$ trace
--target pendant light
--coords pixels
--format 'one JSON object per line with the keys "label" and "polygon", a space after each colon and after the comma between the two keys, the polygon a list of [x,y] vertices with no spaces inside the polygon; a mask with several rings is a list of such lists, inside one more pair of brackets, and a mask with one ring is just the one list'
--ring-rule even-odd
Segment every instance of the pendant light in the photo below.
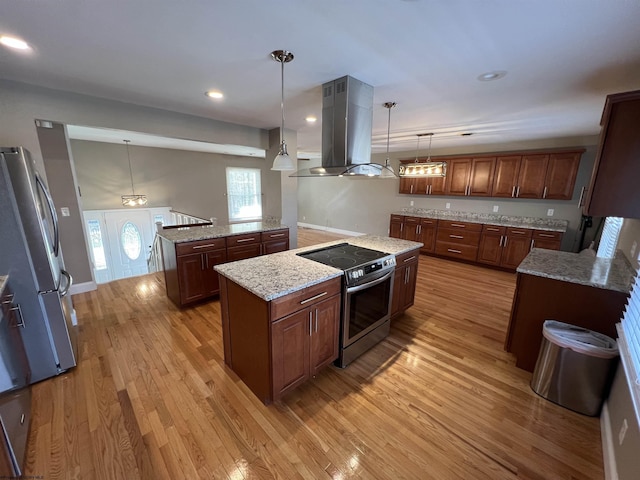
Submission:
{"label": "pendant light", "polygon": [[132,195],[121,195],[122,206],[133,207],[142,206],[147,204],[147,195],[139,195],[135,194],[134,187],[132,171],[130,156],[129,147],[130,140],[122,140],[125,142],[126,146],[127,155],[130,174]]}
{"label": "pendant light", "polygon": [[[416,152],[416,158],[413,164],[409,164],[401,165],[399,169],[399,176],[404,177],[442,177],[446,176],[446,162],[431,162],[431,148],[433,133],[425,133],[423,134],[417,134],[418,140]],[[420,162],[418,158],[419,145],[421,136],[429,136],[429,145],[428,156],[425,162]]]}
{"label": "pendant light", "polygon": [[386,156],[385,165],[381,167],[380,178],[396,178],[393,168],[390,164],[389,154],[390,134],[390,127],[391,109],[397,105],[396,102],[387,102],[382,105],[388,109],[388,128],[387,135]]}
{"label": "pendant light", "polygon": [[296,169],[293,159],[289,156],[284,138],[284,64],[293,60],[294,56],[291,52],[284,50],[276,50],[271,53],[271,58],[281,64],[281,116],[280,145],[279,151],[274,160],[271,170],[278,171],[292,171]]}

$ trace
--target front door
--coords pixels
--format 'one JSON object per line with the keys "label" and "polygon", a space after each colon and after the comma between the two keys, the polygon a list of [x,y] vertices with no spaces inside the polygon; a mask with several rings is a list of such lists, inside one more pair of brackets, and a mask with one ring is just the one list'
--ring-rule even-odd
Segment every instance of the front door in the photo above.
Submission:
{"label": "front door", "polygon": [[111,250],[111,263],[113,279],[119,279],[148,273],[147,258],[153,242],[153,233],[151,229],[152,220],[149,210],[122,210],[118,211],[106,212],[105,217]]}

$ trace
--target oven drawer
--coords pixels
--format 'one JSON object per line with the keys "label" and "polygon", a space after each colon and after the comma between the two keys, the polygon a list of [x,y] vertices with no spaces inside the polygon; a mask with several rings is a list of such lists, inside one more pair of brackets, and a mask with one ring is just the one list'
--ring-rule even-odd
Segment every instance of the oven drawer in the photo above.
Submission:
{"label": "oven drawer", "polygon": [[314,285],[310,286],[298,291],[270,301],[270,310],[272,322],[276,320],[307,307],[341,292],[343,277],[336,277],[336,278]]}
{"label": "oven drawer", "polygon": [[469,261],[477,261],[478,245],[465,245],[439,241],[436,244],[436,254]]}
{"label": "oven drawer", "polygon": [[461,245],[473,246],[477,247],[479,245],[480,237],[480,231],[461,231],[438,228],[437,235],[437,242],[443,242]]}

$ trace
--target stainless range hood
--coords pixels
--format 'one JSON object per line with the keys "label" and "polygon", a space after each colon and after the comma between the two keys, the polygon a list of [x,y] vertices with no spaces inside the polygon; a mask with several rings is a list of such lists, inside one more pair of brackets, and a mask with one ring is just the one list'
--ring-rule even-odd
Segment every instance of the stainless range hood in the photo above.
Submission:
{"label": "stainless range hood", "polygon": [[323,99],[322,124],[322,162],[320,167],[314,167],[298,171],[289,176],[296,177],[355,176],[380,176],[383,166],[379,164],[371,163],[371,151],[373,100],[373,87],[350,76],[345,76],[322,85]]}

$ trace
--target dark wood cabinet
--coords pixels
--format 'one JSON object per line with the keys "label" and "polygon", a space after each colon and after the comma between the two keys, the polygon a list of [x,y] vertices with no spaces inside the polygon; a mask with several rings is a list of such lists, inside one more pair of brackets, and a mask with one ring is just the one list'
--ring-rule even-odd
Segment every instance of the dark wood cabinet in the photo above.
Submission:
{"label": "dark wood cabinet", "polygon": [[282,229],[229,236],[204,240],[175,243],[161,236],[161,244],[166,288],[168,297],[177,305],[181,307],[205,300],[219,294],[220,290],[219,277],[214,268],[218,264],[289,250],[289,229]]}
{"label": "dark wood cabinet", "polygon": [[221,278],[221,308],[225,362],[265,404],[272,402],[314,376],[322,369],[338,358],[341,296],[341,278],[335,278],[270,301],[262,299],[226,278]]}
{"label": "dark wood cabinet", "polygon": [[419,250],[418,249],[396,256],[396,267],[394,275],[394,282],[392,298],[391,317],[397,316],[413,305],[414,301],[417,281],[417,277],[419,254]]}
{"label": "dark wood cabinet", "polygon": [[550,154],[549,159],[542,198],[546,199],[561,200],[571,200],[573,196],[573,191],[581,157],[581,153],[577,152],[570,152],[568,153],[562,153]]}
{"label": "dark wood cabinet", "polygon": [[506,227],[487,225],[483,225],[483,227],[478,250],[477,261],[484,264],[496,266],[500,266],[502,258],[504,238],[506,231]]}
{"label": "dark wood cabinet", "polygon": [[515,197],[516,188],[517,188],[522,155],[511,155],[509,156],[498,156],[496,160],[496,167],[493,188],[491,196],[496,197],[507,197],[511,198]]}
{"label": "dark wood cabinet", "polygon": [[401,239],[404,231],[404,216],[400,215],[392,214],[390,218],[389,237]]}
{"label": "dark wood cabinet", "polygon": [[420,228],[422,219],[420,217],[408,216],[404,216],[404,225],[402,234],[401,238],[410,241],[421,242],[421,237]]}
{"label": "dark wood cabinet", "polygon": [[261,233],[261,238],[262,248],[261,252],[263,255],[275,253],[289,250],[289,231],[287,228],[278,230]]}
{"label": "dark wood cabinet", "polygon": [[521,161],[515,195],[516,198],[522,198],[537,199],[542,198],[549,159],[549,155],[545,154],[532,154],[530,155],[523,155]]}
{"label": "dark wood cabinet", "polygon": [[531,247],[532,230],[526,229],[513,228],[509,227],[506,231],[503,247],[502,257],[500,266],[511,269],[516,269],[525,257],[529,254]]}
{"label": "dark wood cabinet", "polygon": [[420,224],[420,228],[421,240],[419,240],[423,243],[423,247],[420,250],[420,252],[425,253],[435,253],[436,236],[437,232],[438,220],[434,219],[422,218]]}
{"label": "dark wood cabinet", "polygon": [[469,180],[471,175],[472,167],[472,160],[469,158],[456,158],[447,161],[447,166],[445,194],[449,195],[464,196],[468,195]]}
{"label": "dark wood cabinet", "polygon": [[476,262],[480,238],[480,233],[482,229],[482,224],[444,220],[439,220],[437,231],[436,244],[435,253],[439,255],[469,261]]}
{"label": "dark wood cabinet", "polygon": [[478,157],[476,158],[463,158],[453,159],[448,162],[445,193],[449,195],[472,196],[491,196],[495,173],[496,157]]}
{"label": "dark wood cabinet", "polygon": [[389,237],[403,239],[424,243],[424,245],[419,251],[426,253],[431,253],[435,252],[436,231],[438,222],[437,219],[433,219],[418,217],[392,214],[390,218]]}
{"label": "dark wood cabinet", "polygon": [[542,277],[518,273],[514,301],[504,349],[516,355],[516,366],[531,372],[534,368],[540,350],[544,320],[552,319],[596,331],[615,338],[617,334],[615,325],[620,319],[626,300],[627,294],[619,292]]}
{"label": "dark wood cabinet", "polygon": [[613,216],[627,218],[640,218],[640,189],[637,182],[640,175],[640,137],[638,133],[640,125],[640,90],[607,96],[605,103],[601,121],[602,128],[598,150],[584,209],[586,214],[600,217]]}

